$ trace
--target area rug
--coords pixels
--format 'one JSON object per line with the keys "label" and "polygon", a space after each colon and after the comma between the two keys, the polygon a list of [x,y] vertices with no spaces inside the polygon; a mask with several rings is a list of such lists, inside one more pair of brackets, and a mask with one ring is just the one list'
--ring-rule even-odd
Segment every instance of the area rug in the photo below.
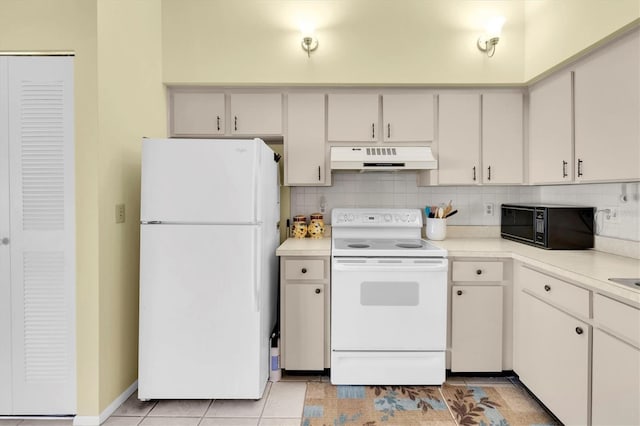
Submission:
{"label": "area rug", "polygon": [[513,385],[495,386],[455,386],[451,385],[437,386],[334,386],[328,383],[309,382],[307,387],[302,424],[304,426],[328,426],[351,425],[373,426],[378,425],[417,425],[447,426],[459,425],[466,426],[553,425],[558,424],[523,390]]}

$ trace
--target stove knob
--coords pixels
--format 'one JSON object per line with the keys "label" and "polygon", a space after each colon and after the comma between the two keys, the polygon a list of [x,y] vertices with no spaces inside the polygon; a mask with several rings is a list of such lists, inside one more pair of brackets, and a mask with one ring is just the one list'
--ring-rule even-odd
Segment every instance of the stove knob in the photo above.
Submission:
{"label": "stove knob", "polygon": [[410,217],[410,222],[415,222],[417,220],[417,216],[414,214],[413,213]]}
{"label": "stove knob", "polygon": [[401,221],[403,222],[407,222],[408,218],[408,215],[404,215],[401,217]]}
{"label": "stove knob", "polygon": [[399,215],[394,215],[394,219],[397,223],[400,219]]}
{"label": "stove knob", "polygon": [[350,214],[347,219],[347,221],[351,222],[354,221],[355,218],[353,214]]}
{"label": "stove knob", "polygon": [[387,222],[391,222],[392,220],[392,216],[390,214],[386,214],[385,216],[384,214],[384,221]]}

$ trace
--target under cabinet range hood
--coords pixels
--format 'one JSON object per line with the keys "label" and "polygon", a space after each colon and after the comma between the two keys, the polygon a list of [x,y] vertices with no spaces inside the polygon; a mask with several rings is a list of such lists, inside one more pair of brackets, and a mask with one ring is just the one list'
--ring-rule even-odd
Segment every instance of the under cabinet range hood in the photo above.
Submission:
{"label": "under cabinet range hood", "polygon": [[434,158],[430,147],[419,146],[371,147],[339,147],[333,146],[331,149],[331,155],[330,162],[332,170],[388,171],[405,170],[416,170],[437,169],[437,160]]}

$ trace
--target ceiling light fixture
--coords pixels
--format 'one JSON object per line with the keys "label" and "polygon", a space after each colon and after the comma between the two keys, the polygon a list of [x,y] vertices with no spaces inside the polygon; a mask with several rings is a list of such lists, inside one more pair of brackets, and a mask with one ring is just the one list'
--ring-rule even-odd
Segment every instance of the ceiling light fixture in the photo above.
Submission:
{"label": "ceiling light fixture", "polygon": [[488,57],[493,57],[496,49],[496,45],[498,44],[503,26],[505,21],[505,18],[501,16],[494,18],[487,22],[485,29],[485,34],[479,37],[477,41],[477,46],[479,50],[486,53]]}

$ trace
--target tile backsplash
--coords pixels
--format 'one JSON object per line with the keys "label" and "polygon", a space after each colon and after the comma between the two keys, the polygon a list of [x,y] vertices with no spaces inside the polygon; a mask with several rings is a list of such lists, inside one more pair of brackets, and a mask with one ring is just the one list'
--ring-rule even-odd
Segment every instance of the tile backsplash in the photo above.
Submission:
{"label": "tile backsplash", "polygon": [[[619,183],[542,186],[457,186],[417,187],[415,173],[409,172],[390,173],[380,172],[372,173],[341,172],[333,174],[333,187],[291,187],[291,217],[298,214],[306,215],[323,210],[325,222],[330,223],[331,209],[335,207],[360,207],[423,208],[427,205],[447,204],[451,199],[454,208],[459,212],[448,220],[449,225],[500,225],[500,204],[508,202],[570,204],[595,206],[599,210],[613,207],[618,209],[618,223],[605,222],[603,212],[597,213],[597,233],[601,235],[640,242],[640,183]],[[485,207],[489,203],[493,208],[493,214],[485,214]]]}

